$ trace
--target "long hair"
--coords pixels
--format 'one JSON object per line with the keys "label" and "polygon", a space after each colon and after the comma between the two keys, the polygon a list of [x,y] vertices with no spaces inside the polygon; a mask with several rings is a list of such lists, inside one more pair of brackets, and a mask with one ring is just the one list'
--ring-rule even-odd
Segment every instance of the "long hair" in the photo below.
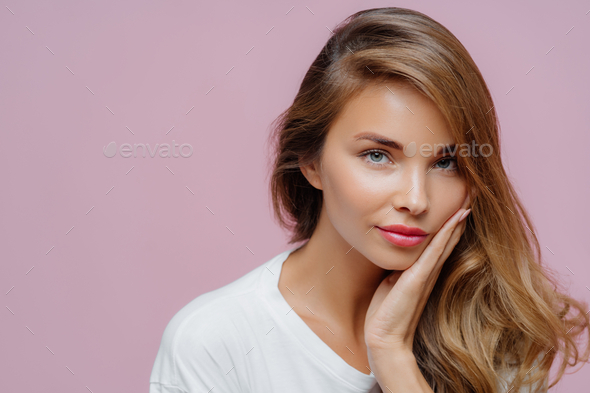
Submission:
{"label": "long hair", "polygon": [[448,122],[455,144],[490,144],[494,153],[486,157],[457,156],[459,171],[470,189],[472,214],[468,215],[465,232],[444,265],[416,329],[413,351],[423,375],[433,390],[439,393],[498,392],[498,381],[508,372],[514,377],[511,392],[517,392],[521,387],[547,385],[550,367],[558,358],[559,370],[550,388],[561,379],[567,366],[589,361],[590,345],[582,354],[578,340],[589,336],[586,304],[568,296],[559,285],[557,274],[542,262],[541,249],[531,220],[507,176],[501,160],[497,115],[491,95],[479,70],[468,52],[455,36],[442,25],[420,12],[401,8],[378,8],[357,12],[339,24],[308,70],[292,105],[274,121],[270,140],[274,150],[270,188],[274,215],[280,225],[292,233],[289,244],[310,239],[318,222],[323,201],[322,192],[309,184],[299,168],[320,158],[328,130],[346,103],[370,84],[394,82],[408,83],[433,101]]}

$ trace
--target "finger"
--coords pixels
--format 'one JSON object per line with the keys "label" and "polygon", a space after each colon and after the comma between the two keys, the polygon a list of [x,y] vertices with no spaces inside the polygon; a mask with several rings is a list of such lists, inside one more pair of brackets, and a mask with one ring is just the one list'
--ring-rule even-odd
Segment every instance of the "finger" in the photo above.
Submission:
{"label": "finger", "polygon": [[466,211],[463,209],[459,209],[443,226],[436,234],[418,259],[408,270],[413,269],[411,274],[424,281],[428,277],[436,265],[454,231],[461,216]]}
{"label": "finger", "polygon": [[[420,296],[416,296],[416,305],[417,309],[423,309],[438,279],[444,263],[447,259],[458,242],[462,234],[462,231],[465,225],[464,221],[463,221],[454,227],[450,236],[446,243],[444,248],[440,255],[433,253],[431,257],[434,261],[434,265],[430,270],[425,272],[426,269],[413,274],[415,282],[420,282],[419,289]],[[401,287],[399,289],[403,291]],[[398,281],[399,276],[396,280]]]}
{"label": "finger", "polygon": [[446,245],[458,226],[462,229],[465,224],[461,218],[466,211],[467,211],[471,201],[469,193],[468,193],[461,207],[448,219],[440,230],[436,234],[431,241],[427,247],[435,248],[439,248],[442,253]]}
{"label": "finger", "polygon": [[464,232],[466,225],[466,220],[463,220],[456,226],[440,257],[434,269],[437,273],[437,277],[444,263],[448,258],[459,241],[461,237]]}
{"label": "finger", "polygon": [[[444,247],[444,249],[439,258],[438,264],[442,265],[442,264],[448,257],[460,239],[464,231],[466,226],[466,222],[465,218],[467,217],[471,210],[467,210],[461,214],[460,220],[455,226],[447,242]],[[467,214],[467,216],[464,215]]]}
{"label": "finger", "polygon": [[[459,223],[461,216],[465,213],[465,209],[461,208],[453,215],[447,220],[443,226],[435,235],[422,254],[423,257],[425,254],[430,255],[433,253],[438,253],[440,255]],[[429,257],[427,256],[425,259]]]}

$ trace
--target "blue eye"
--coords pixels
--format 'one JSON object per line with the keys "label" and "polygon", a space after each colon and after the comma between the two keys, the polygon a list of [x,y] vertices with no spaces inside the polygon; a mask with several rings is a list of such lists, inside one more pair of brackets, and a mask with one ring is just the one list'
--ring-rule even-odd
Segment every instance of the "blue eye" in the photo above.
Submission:
{"label": "blue eye", "polygon": [[375,161],[381,162],[383,158],[387,158],[386,157],[383,153],[379,152],[371,152],[367,155],[372,158],[376,158],[377,160]]}
{"label": "blue eye", "polygon": [[[393,162],[388,157],[388,153],[382,150],[376,149],[372,149],[364,152],[359,155],[359,157],[366,157],[365,161],[370,165],[379,168],[385,167],[387,164]],[[431,169],[435,167],[439,168],[445,172],[452,173],[457,171],[457,162],[456,158],[452,157],[444,157],[436,162]]]}
{"label": "blue eye", "polygon": [[449,172],[453,172],[457,170],[457,165],[456,158],[444,158],[440,160],[434,165],[436,165],[443,164],[439,168]]}
{"label": "blue eye", "polygon": [[378,167],[382,167],[386,165],[390,161],[387,156],[387,153],[381,150],[374,149],[365,152],[360,155],[362,157],[368,157],[367,162],[371,165]]}

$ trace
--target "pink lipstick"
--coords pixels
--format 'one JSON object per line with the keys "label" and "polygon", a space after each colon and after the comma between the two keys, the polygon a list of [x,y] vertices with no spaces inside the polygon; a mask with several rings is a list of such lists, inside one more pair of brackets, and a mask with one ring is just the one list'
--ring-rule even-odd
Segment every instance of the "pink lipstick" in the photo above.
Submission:
{"label": "pink lipstick", "polygon": [[422,243],[429,234],[416,227],[411,227],[401,224],[396,224],[382,227],[377,227],[384,239],[395,245],[403,247],[411,247]]}

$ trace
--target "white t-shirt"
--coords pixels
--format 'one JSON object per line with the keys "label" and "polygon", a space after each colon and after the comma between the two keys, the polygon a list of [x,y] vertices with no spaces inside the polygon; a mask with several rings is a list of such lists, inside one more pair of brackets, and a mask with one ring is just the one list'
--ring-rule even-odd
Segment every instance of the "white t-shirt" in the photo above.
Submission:
{"label": "white t-shirt", "polygon": [[247,393],[265,393],[270,392],[293,393],[324,393],[329,392],[354,393],[381,392],[374,375],[365,374],[347,363],[312,331],[286,301],[277,286],[283,263],[295,248],[283,252],[228,285],[201,295],[180,310],[171,320],[165,329],[150,377],[150,393]]}
{"label": "white t-shirt", "polygon": [[365,374],[347,363],[312,331],[285,300],[278,288],[278,283],[283,263],[295,248],[283,252],[228,285],[199,296],[181,309],[171,320],[165,329],[150,377],[150,393],[319,393],[333,392],[346,393],[378,393],[382,392],[373,374]]}

